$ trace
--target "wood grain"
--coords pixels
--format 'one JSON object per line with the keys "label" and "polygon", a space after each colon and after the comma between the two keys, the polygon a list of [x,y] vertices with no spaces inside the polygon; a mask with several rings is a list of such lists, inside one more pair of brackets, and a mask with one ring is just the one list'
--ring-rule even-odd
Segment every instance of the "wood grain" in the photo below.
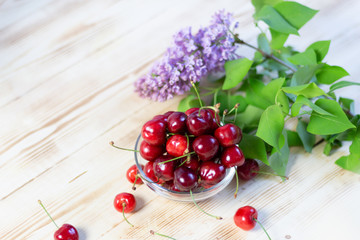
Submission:
{"label": "wood grain", "polygon": [[[204,1],[147,1],[143,0],[65,1],[44,0],[30,1],[6,1],[0,1],[0,213],[0,239],[51,239],[55,228],[37,203],[38,198],[42,200],[58,224],[71,223],[79,229],[81,239],[162,239],[148,234],[151,229],[178,239],[267,239],[259,226],[249,232],[244,232],[234,226],[232,218],[236,209],[244,205],[252,205],[259,210],[259,218],[274,239],[358,239],[360,188],[360,176],[337,168],[334,162],[338,157],[347,153],[347,144],[328,158],[322,154],[323,144],[317,146],[310,155],[299,148],[292,148],[288,169],[290,180],[283,183],[273,177],[259,176],[254,180],[241,184],[241,191],[236,199],[232,199],[235,182],[218,195],[199,204],[210,212],[225,217],[220,221],[214,220],[200,213],[193,204],[178,203],[161,198],[145,186],[139,186],[135,193],[138,203],[136,212],[128,214],[129,219],[136,227],[130,228],[113,208],[112,203],[114,196],[120,192],[132,190],[125,177],[126,170],[134,161],[132,153],[116,151],[107,144],[111,140],[124,147],[132,148],[139,133],[140,126],[154,115],[176,108],[179,97],[163,103],[157,103],[139,98],[133,91],[133,84],[165,50],[176,30],[188,26],[196,28],[206,24],[214,11],[224,8],[233,12],[240,23],[239,34],[247,41],[255,43],[258,30],[253,27],[252,20],[253,9],[250,2],[244,0]],[[329,64],[344,66],[351,75],[347,80],[357,81],[360,76],[358,64],[360,34],[359,1],[353,0],[299,1],[321,11],[300,32],[302,38],[292,37],[288,42],[301,51],[313,41],[331,39],[331,49],[326,59]],[[354,98],[359,106],[359,88],[346,88],[336,93]],[[243,55],[251,57],[253,53],[251,49],[241,48]],[[360,112],[358,105],[355,111]]]}

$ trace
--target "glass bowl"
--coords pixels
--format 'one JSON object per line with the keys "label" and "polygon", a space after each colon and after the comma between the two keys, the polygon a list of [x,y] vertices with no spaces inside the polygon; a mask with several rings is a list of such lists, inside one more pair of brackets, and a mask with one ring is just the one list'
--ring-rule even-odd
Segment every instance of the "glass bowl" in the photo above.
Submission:
{"label": "glass bowl", "polygon": [[[148,161],[142,158],[139,152],[136,152],[139,150],[140,144],[142,140],[141,133],[136,141],[135,148],[136,151],[134,152],[135,156],[135,162],[142,178],[145,179],[144,183],[152,190],[159,195],[163,197],[167,198],[171,200],[183,202],[192,202],[191,196],[189,192],[178,192],[170,190],[158,184],[153,182],[151,179],[146,176],[140,165],[141,164],[145,165]],[[215,185],[209,188],[205,189],[196,189],[192,191],[193,196],[195,201],[199,201],[207,199],[215,195],[221,191],[230,183],[233,178],[235,174],[235,168],[227,168],[225,177],[222,181]]]}

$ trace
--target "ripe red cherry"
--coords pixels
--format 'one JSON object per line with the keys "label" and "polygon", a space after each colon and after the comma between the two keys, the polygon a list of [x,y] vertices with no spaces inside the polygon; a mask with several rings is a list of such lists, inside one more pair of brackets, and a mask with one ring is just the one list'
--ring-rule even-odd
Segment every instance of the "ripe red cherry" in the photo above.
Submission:
{"label": "ripe red cherry", "polygon": [[173,112],[174,114],[174,111],[168,111],[162,115],[166,116],[168,118]]}
{"label": "ripe red cherry", "polygon": [[182,192],[175,186],[173,181],[169,181],[167,182],[163,185],[163,186],[168,189],[173,191],[180,192]]}
{"label": "ripe red cherry", "polygon": [[197,183],[197,174],[192,169],[182,166],[181,166],[174,171],[174,184],[178,190],[179,189],[181,191],[188,191],[196,187]]}
{"label": "ripe red cherry", "polygon": [[164,152],[165,151],[163,146],[162,145],[158,146],[152,145],[146,142],[147,141],[142,141],[140,147],[140,155],[146,160],[150,161],[154,161],[157,157],[161,156]]}
{"label": "ripe red cherry", "polygon": [[161,163],[163,162],[174,158],[173,156],[167,155],[166,155],[158,157],[154,162],[154,166],[153,164],[154,170],[154,174],[159,178],[165,181],[169,181],[173,179],[174,177],[175,161],[170,161],[165,163]]}
{"label": "ripe red cherry", "polygon": [[152,145],[156,145],[159,146],[165,143],[166,141],[166,125],[163,121],[159,120],[150,120],[143,125],[141,133],[144,140],[148,143]]}
{"label": "ripe red cherry", "polygon": [[205,161],[211,160],[218,152],[219,148],[219,144],[215,137],[214,137],[210,135],[201,135],[194,140],[192,145],[195,152],[199,157],[200,160]]}
{"label": "ripe red cherry", "polygon": [[167,116],[163,115],[158,115],[154,116],[152,120],[160,120],[164,122],[165,123],[167,123],[168,119]]}
{"label": "ripe red cherry", "polygon": [[256,220],[258,215],[256,209],[250,206],[245,206],[238,209],[234,216],[234,221],[237,226],[242,229],[246,231],[253,229],[255,227],[256,223],[255,218]]}
{"label": "ripe red cherry", "polygon": [[252,159],[246,159],[243,165],[237,167],[237,171],[239,178],[245,181],[247,181],[251,179],[257,175],[259,170],[259,165],[256,160]]}
{"label": "ripe red cherry", "polygon": [[178,157],[183,156],[188,147],[187,139],[186,137],[182,135],[177,134],[172,136],[167,140],[166,147],[167,153],[175,157]]}
{"label": "ripe red cherry", "polygon": [[225,125],[216,129],[215,132],[214,136],[216,137],[219,142],[221,146],[225,147],[229,147],[239,143],[241,141],[242,137],[242,133],[241,129],[237,126],[231,123],[229,123]]}
{"label": "ripe red cherry", "polygon": [[220,118],[219,114],[215,114],[217,113],[213,110],[211,109],[208,110],[210,111],[212,118],[212,130],[215,131],[218,127],[219,129],[220,122]]}
{"label": "ripe red cherry", "polygon": [[186,124],[187,115],[185,113],[181,112],[175,112],[171,114],[170,114],[168,118],[168,130],[172,133],[182,133],[186,132],[187,129]]}
{"label": "ripe red cherry", "polygon": [[134,195],[129,193],[123,192],[124,193],[117,194],[115,197],[114,202],[114,206],[117,211],[122,212],[129,213],[133,211],[135,209],[136,205],[136,201]]}
{"label": "ripe red cherry", "polygon": [[186,121],[187,129],[188,127],[188,132],[193,135],[198,136],[211,132],[212,124],[212,119],[211,114],[208,110],[204,109],[200,110],[200,116],[198,111],[196,111],[189,115]]}
{"label": "ripe red cherry", "polygon": [[[137,184],[141,184],[143,183],[141,178],[137,176],[139,175],[137,174],[139,174],[137,166],[135,164],[133,165],[127,170],[126,175],[127,178],[130,183],[135,184],[133,183]],[[144,169],[144,165],[141,164],[141,168]]]}
{"label": "ripe red cherry", "polygon": [[154,162],[147,162],[145,165],[143,170],[146,176],[153,182],[160,184],[164,183],[164,181],[155,176],[154,169]]}
{"label": "ripe red cherry", "polygon": [[179,163],[183,165],[182,166],[186,167],[191,169],[197,173],[199,169],[200,165],[200,163],[198,157],[195,155],[191,155],[190,159],[188,160],[187,161],[187,157],[182,158],[179,162],[181,162]]}
{"label": "ripe red cherry", "polygon": [[244,154],[238,146],[234,145],[235,146],[228,147],[223,150],[221,157],[221,162],[224,166],[228,168],[236,166],[242,166],[245,160]]}
{"label": "ripe red cherry", "polygon": [[191,108],[187,110],[186,109],[185,114],[188,116],[194,112],[198,112],[199,110],[199,108]]}
{"label": "ripe red cherry", "polygon": [[206,161],[208,162],[203,162],[200,166],[199,173],[201,180],[201,185],[205,187],[205,188],[216,184],[220,182],[226,175],[226,170],[224,166],[220,164],[210,161]]}
{"label": "ripe red cherry", "polygon": [[78,240],[79,238],[78,233],[75,227],[69,224],[63,224],[54,234],[54,239],[57,240]]}

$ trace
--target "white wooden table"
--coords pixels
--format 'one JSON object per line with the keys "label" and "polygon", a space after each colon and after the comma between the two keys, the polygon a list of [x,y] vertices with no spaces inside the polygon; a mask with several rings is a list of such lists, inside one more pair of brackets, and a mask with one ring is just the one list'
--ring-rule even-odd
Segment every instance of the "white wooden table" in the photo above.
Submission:
{"label": "white wooden table", "polygon": [[[247,233],[235,226],[232,218],[237,208],[250,204],[259,210],[259,218],[273,239],[359,239],[360,193],[360,176],[340,169],[333,163],[338,157],[347,153],[348,143],[329,158],[322,154],[324,143],[315,148],[311,155],[298,148],[292,148],[288,171],[290,179],[282,184],[277,177],[261,176],[240,185],[241,189],[237,199],[232,198],[235,181],[217,196],[200,203],[205,210],[225,218],[221,221],[212,219],[198,211],[193,204],[173,202],[159,197],[144,185],[139,187],[134,193],[138,201],[136,212],[127,215],[135,227],[131,229],[114,208],[112,202],[115,195],[122,191],[133,192],[125,177],[126,169],[134,162],[133,153],[117,151],[109,146],[108,141],[113,140],[119,145],[129,148],[133,147],[141,125],[153,116],[176,108],[180,98],[162,103],[156,103],[141,99],[133,92],[133,84],[165,50],[175,32],[181,28],[191,25],[195,28],[207,24],[214,11],[224,8],[234,12],[240,22],[239,35],[246,40],[255,44],[257,32],[252,23],[253,8],[249,0],[195,1],[147,1],[143,0],[61,1],[50,0],[12,1],[2,0],[0,6],[0,239],[51,239],[55,228],[36,201],[41,199],[59,225],[66,222],[75,225],[80,233],[80,239],[162,239],[148,234],[151,229],[178,239],[267,239],[259,226]],[[356,0],[315,0],[300,2],[320,11],[300,32],[301,38],[293,37],[288,41],[300,51],[316,40],[332,40],[330,51],[326,59],[329,64],[343,66],[351,75],[347,80],[358,81],[360,77],[359,59],[360,53],[360,2]],[[336,93],[355,98],[359,106],[359,88],[347,88]],[[244,56],[251,56],[253,51],[243,47]]]}

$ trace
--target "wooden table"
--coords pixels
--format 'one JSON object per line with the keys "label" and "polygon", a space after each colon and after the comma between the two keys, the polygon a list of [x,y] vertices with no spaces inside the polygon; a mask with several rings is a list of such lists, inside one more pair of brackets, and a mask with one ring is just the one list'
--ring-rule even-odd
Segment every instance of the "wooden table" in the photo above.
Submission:
{"label": "wooden table", "polygon": [[[338,157],[347,153],[348,143],[329,158],[322,154],[324,143],[315,148],[311,155],[298,148],[293,148],[288,169],[290,180],[283,183],[276,177],[259,176],[253,180],[242,184],[237,200],[232,198],[235,182],[215,197],[200,203],[203,208],[212,213],[225,217],[222,221],[212,219],[198,211],[193,204],[173,202],[158,196],[144,185],[139,187],[134,193],[139,202],[135,213],[128,214],[129,219],[136,227],[130,228],[114,208],[112,202],[115,195],[122,191],[133,192],[124,175],[129,166],[134,163],[133,153],[119,151],[110,147],[108,143],[111,139],[123,147],[132,148],[142,124],[153,116],[176,108],[180,98],[162,103],[153,102],[139,98],[134,92],[133,84],[165,50],[176,30],[190,25],[195,28],[207,24],[213,12],[223,8],[233,11],[240,22],[239,34],[246,40],[255,44],[258,31],[252,25],[253,8],[248,0],[198,1],[137,1],[131,0],[71,1],[38,0],[28,1],[0,1],[0,176],[0,239],[51,239],[55,228],[36,201],[40,198],[59,225],[66,222],[75,225],[80,233],[80,239],[162,239],[148,234],[151,229],[178,239],[268,239],[259,226],[249,232],[244,232],[234,225],[232,217],[238,208],[250,204],[259,210],[259,218],[273,239],[359,239],[360,191],[360,176],[341,169],[333,163]],[[320,11],[300,32],[303,38],[292,37],[288,42],[301,51],[313,41],[332,39],[331,49],[326,59],[329,64],[344,66],[351,75],[347,80],[357,81],[360,77],[359,59],[360,53],[360,2],[356,0],[317,0],[300,2]],[[353,87],[337,92],[356,99],[359,105],[359,88]],[[251,57],[253,50],[243,48],[243,55]]]}

